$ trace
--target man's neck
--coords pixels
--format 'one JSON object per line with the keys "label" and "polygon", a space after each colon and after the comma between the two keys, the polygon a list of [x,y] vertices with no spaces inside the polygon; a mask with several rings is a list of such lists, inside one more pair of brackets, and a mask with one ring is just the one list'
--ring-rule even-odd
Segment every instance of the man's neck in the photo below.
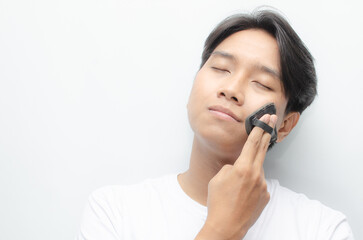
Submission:
{"label": "man's neck", "polygon": [[217,155],[215,151],[205,144],[202,143],[194,136],[190,161],[189,169],[185,172],[179,175],[178,176],[178,180],[184,192],[191,198],[201,204],[205,206],[207,205],[208,187],[209,182],[219,171],[227,162],[223,161],[221,157]]}

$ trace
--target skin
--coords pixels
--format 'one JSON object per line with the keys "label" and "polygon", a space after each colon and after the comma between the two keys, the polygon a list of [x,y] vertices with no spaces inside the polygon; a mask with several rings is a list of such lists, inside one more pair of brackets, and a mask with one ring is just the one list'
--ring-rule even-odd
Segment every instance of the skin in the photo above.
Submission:
{"label": "skin", "polygon": [[[205,224],[195,239],[241,239],[258,218],[269,200],[269,195],[263,169],[263,164],[271,136],[256,126],[248,137],[244,126],[246,117],[262,106],[271,102],[275,103],[277,114],[271,116],[267,114],[260,119],[271,126],[277,126],[279,143],[287,136],[297,123],[300,115],[295,112],[284,114],[287,102],[280,79],[280,58],[277,43],[273,36],[262,30],[256,29],[251,29],[234,33],[218,45],[211,56],[197,74],[193,86],[187,106],[189,121],[194,133],[194,137],[189,169],[178,176],[178,180],[185,193],[194,200],[208,207],[208,215]],[[211,111],[210,106],[221,106],[233,112],[240,122],[219,111]]]}

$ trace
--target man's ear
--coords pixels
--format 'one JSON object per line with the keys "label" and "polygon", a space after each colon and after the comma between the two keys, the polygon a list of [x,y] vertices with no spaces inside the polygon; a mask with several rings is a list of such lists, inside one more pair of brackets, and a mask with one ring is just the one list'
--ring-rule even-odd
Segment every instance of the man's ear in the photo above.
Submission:
{"label": "man's ear", "polygon": [[298,112],[290,112],[285,116],[283,121],[277,132],[278,132],[278,137],[276,142],[281,142],[291,131],[296,125],[300,117],[300,113]]}

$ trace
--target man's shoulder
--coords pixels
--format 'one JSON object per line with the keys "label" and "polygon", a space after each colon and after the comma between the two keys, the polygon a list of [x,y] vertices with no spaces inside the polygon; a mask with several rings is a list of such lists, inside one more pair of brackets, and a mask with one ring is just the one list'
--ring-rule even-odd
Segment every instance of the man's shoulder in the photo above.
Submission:
{"label": "man's shoulder", "polygon": [[317,200],[310,199],[304,194],[298,193],[280,185],[277,180],[268,180],[271,193],[271,198],[267,212],[268,215],[273,216],[275,221],[284,223],[298,228],[299,229],[309,229],[308,233],[314,232],[318,236],[331,232],[340,225],[342,225],[338,231],[351,231],[346,220],[346,216],[342,213],[329,207]]}
{"label": "man's shoulder", "polygon": [[302,208],[306,207],[311,208],[318,208],[320,207],[328,209],[329,209],[333,211],[336,211],[328,207],[319,201],[314,199],[312,199],[305,195],[305,194],[294,191],[286,187],[280,185],[279,181],[275,179],[268,180],[271,184],[271,188],[273,192],[273,196],[272,197],[277,201],[283,202],[286,205],[290,206],[290,205],[295,208],[302,207]]}
{"label": "man's shoulder", "polygon": [[305,214],[310,212],[315,214],[320,213],[328,214],[336,216],[345,217],[342,213],[329,207],[317,200],[311,199],[304,194],[296,192],[286,187],[280,185],[279,181],[272,178],[269,182],[272,193],[271,196],[271,201],[276,204],[280,207],[287,207],[293,209],[295,213],[300,212],[301,210],[301,214]]}
{"label": "man's shoulder", "polygon": [[134,183],[114,185],[109,185],[101,187],[93,191],[90,195],[90,199],[101,201],[106,201],[112,203],[124,203],[129,201],[134,202],[140,202],[151,196],[159,193],[165,191],[168,186],[173,179],[176,178],[175,174],[169,174],[160,177],[152,178],[148,178],[144,180]]}

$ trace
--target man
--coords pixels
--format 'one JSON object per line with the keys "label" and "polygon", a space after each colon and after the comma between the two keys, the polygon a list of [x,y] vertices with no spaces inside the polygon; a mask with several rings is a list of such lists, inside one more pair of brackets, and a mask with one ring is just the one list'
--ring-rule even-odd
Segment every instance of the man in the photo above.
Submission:
{"label": "man", "polygon": [[298,122],[300,115],[312,102],[316,94],[316,76],[312,56],[289,24],[279,15],[270,11],[259,11],[252,14],[235,15],[225,20],[216,27],[206,40],[201,67],[195,79],[188,103],[188,113],[190,124],[194,132],[194,137],[189,169],[180,175],[171,175],[130,186],[112,186],[99,189],[92,194],[86,207],[81,229],[77,239],[195,239],[201,240],[248,239],[353,239],[352,233],[344,215],[321,204],[280,186],[276,180],[267,180],[264,176],[263,164],[266,152],[270,145],[271,135],[259,127],[254,127],[250,134],[246,132],[245,123],[247,116],[267,103],[273,103],[276,107],[276,114],[265,114],[260,120],[277,130],[277,142],[284,140]]}

